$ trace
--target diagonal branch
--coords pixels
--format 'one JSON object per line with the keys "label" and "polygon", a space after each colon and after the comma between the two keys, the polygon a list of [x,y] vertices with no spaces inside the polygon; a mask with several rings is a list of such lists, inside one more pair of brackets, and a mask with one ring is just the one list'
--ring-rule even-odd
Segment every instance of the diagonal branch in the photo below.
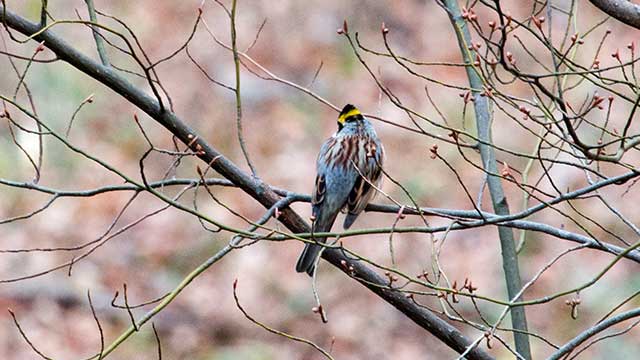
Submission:
{"label": "diagonal branch", "polygon": [[637,29],[640,29],[640,5],[631,2],[627,0],[589,0],[591,3],[605,13],[622,22]]}
{"label": "diagonal branch", "polygon": [[581,344],[593,336],[619,323],[635,317],[640,316],[640,308],[636,308],[622,313],[601,322],[594,326],[589,328],[578,335],[555,352],[547,359],[551,360],[556,360],[562,358],[567,355]]}
{"label": "diagonal branch", "polygon": [[[98,63],[81,53],[48,29],[33,37],[35,41],[42,42],[62,60],[108,87],[125,98],[171,132],[174,136],[197,152],[199,157],[212,168],[267,208],[272,207],[281,197],[268,185],[244,172],[235,164],[221,154],[201,137],[180,118],[165,109],[154,99],[130,83],[113,70]],[[360,262],[352,262],[338,249],[327,249],[323,254],[324,258],[337,267],[354,278],[403,313],[417,324],[428,331],[456,351],[462,353],[471,345],[471,341],[455,328],[429,311],[418,306],[400,292],[386,289],[387,280],[383,278]],[[3,5],[0,5],[0,21],[4,21],[7,26],[25,35],[31,35],[41,30],[39,26],[5,9]],[[280,221],[293,232],[308,232],[311,228],[297,213],[288,207],[281,210]],[[487,353],[476,347],[465,355],[469,359],[493,359]],[[343,262],[349,262],[354,271],[342,266]]]}

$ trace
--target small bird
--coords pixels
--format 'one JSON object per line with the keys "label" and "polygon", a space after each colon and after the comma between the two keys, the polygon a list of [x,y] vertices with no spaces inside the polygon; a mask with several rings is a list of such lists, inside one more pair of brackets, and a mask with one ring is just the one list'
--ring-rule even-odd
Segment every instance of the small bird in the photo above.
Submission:
{"label": "small bird", "polygon": [[[384,156],[384,149],[372,125],[354,105],[347,104],[340,113],[337,121],[338,131],[323,143],[318,156],[316,166],[317,174],[312,199],[312,233],[330,232],[333,224],[339,212],[346,210],[347,214],[343,225],[344,229],[348,229],[373,197],[381,181],[382,167]],[[307,243],[299,258],[296,267],[296,272],[306,272],[311,276],[314,271],[315,262],[321,249],[320,245]],[[327,238],[313,238],[317,243],[324,243]]]}

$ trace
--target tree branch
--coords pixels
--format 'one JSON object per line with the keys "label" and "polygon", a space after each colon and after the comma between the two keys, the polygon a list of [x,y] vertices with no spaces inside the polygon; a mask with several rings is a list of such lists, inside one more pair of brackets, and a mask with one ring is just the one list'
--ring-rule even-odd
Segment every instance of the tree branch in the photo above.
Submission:
{"label": "tree branch", "polygon": [[[266,209],[272,206],[281,198],[270,186],[244,172],[205,141],[179,117],[163,108],[157,101],[119,75],[114,69],[106,67],[94,61],[71,46],[48,29],[34,37],[35,41],[42,42],[62,60],[123,96],[163,126],[184,143],[190,146],[204,162],[262,204]],[[462,353],[473,343],[454,327],[431,312],[418,306],[400,292],[384,289],[388,281],[360,262],[352,262],[338,249],[328,249],[322,254],[324,258],[347,274],[351,273],[341,265],[345,260],[353,269],[351,275],[362,284],[378,295],[457,352]],[[5,9],[3,5],[0,5],[0,20],[13,29],[25,35],[29,36],[39,31],[39,26]],[[311,227],[295,212],[289,208],[280,209],[280,221],[293,232],[308,232]],[[493,359],[485,352],[477,347],[467,353],[467,359]]]}
{"label": "tree branch", "polygon": [[627,0],[589,0],[591,3],[605,13],[622,22],[637,29],[640,29],[640,5],[635,4]]}
{"label": "tree branch", "polygon": [[[96,44],[96,48],[102,63],[102,65],[109,67],[110,65],[102,37],[101,36],[99,28],[95,27],[96,26],[91,26],[94,39]],[[97,20],[95,8],[93,0],[85,0],[88,9],[89,17],[91,22],[97,23]]]}
{"label": "tree branch", "polygon": [[[474,99],[474,108],[479,141],[479,148],[483,166],[487,174],[487,184],[495,213],[501,216],[509,216],[510,210],[502,186],[500,177],[493,175],[498,173],[495,151],[492,146],[491,119],[488,97],[481,93],[484,85],[482,80],[473,66],[466,66],[467,75]],[[515,302],[522,286],[513,230],[504,226],[498,226],[498,233],[500,241],[503,266],[509,299]],[[444,0],[444,6],[454,28],[465,65],[474,63],[473,56],[468,49],[471,42],[471,35],[461,15],[457,0]],[[512,307],[511,312],[512,324],[514,329],[521,330],[513,333],[517,352],[526,359],[531,359],[530,345],[527,333],[527,323],[524,307]]]}
{"label": "tree branch", "polygon": [[589,338],[606,329],[614,325],[629,319],[640,316],[640,308],[636,308],[620,314],[603,321],[581,333],[563,346],[551,355],[547,360],[556,360],[561,358],[569,353]]}

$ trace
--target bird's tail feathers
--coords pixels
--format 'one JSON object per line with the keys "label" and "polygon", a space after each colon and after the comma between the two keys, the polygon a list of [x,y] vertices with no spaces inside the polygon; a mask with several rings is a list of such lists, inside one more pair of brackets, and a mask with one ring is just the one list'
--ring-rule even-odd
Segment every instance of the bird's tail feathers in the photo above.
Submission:
{"label": "bird's tail feathers", "polygon": [[[323,246],[307,243],[297,262],[296,267],[296,272],[306,272],[309,276],[313,275],[316,260]],[[326,232],[330,231],[338,213],[336,213],[332,216],[326,217],[319,213],[313,225],[313,232]],[[315,238],[314,236],[313,240],[318,243],[325,243],[327,238]]]}
{"label": "bird's tail feathers", "polygon": [[345,220],[343,226],[344,229],[346,230],[350,228],[357,218],[359,214],[360,213],[350,213],[350,212],[346,214]]}

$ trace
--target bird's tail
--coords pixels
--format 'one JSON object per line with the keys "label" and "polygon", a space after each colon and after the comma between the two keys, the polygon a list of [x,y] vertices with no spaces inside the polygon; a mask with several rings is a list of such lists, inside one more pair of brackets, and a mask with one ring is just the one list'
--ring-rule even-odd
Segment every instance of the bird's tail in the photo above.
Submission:
{"label": "bird's tail", "polygon": [[[306,244],[304,249],[297,262],[296,267],[296,272],[307,272],[312,277],[315,266],[315,261],[321,249],[321,246],[313,244]],[[315,239],[319,242],[324,242],[325,238]]]}
{"label": "bird's tail", "polygon": [[[309,276],[313,275],[316,260],[323,246],[307,243],[297,262],[296,267],[296,272],[306,272]],[[327,217],[319,215],[313,225],[313,232],[326,232],[330,231],[337,215],[337,213]],[[313,238],[314,242],[322,243],[326,243],[326,238]]]}

